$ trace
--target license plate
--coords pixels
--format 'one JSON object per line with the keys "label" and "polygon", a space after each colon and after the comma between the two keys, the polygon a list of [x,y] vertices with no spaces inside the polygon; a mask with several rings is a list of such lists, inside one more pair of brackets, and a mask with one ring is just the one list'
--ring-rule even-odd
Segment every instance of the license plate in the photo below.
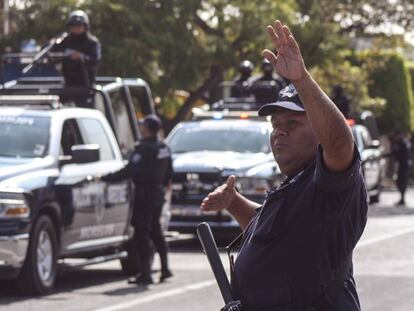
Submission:
{"label": "license plate", "polygon": [[217,212],[212,211],[214,212],[208,211],[210,212],[203,212],[200,208],[196,207],[198,208],[179,208],[181,209],[174,208],[171,210],[171,214],[174,216],[199,216],[213,214]]}

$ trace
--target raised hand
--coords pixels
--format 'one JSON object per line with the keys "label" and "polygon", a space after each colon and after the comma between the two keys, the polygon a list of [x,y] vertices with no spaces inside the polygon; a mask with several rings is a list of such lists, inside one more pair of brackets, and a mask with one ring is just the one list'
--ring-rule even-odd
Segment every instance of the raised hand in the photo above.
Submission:
{"label": "raised hand", "polygon": [[267,32],[277,52],[277,56],[271,51],[267,49],[263,51],[263,56],[273,64],[278,74],[279,74],[293,82],[302,78],[306,71],[302,56],[298,45],[292,34],[287,26],[282,24],[279,20],[276,20],[273,26],[269,25],[267,27]]}
{"label": "raised hand", "polygon": [[201,204],[201,209],[204,211],[220,211],[224,209],[228,209],[236,197],[236,191],[235,189],[236,177],[232,175],[228,177],[226,184],[225,184],[217,188],[206,197]]}

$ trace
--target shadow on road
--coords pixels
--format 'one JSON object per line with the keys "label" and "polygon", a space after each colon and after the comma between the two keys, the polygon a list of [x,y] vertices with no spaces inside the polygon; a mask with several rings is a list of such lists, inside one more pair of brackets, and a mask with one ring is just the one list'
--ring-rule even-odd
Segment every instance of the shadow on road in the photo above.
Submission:
{"label": "shadow on road", "polygon": [[[124,282],[123,284],[104,292],[105,295],[114,296],[120,296],[139,293],[148,289],[145,287],[140,287],[126,284],[127,278],[120,269],[101,269],[67,270],[60,268],[59,274],[56,280],[55,288],[52,294],[43,296],[35,296],[20,293],[15,281],[9,280],[0,280],[0,309],[1,309],[23,300],[36,300],[40,299],[53,301],[69,299],[67,296],[57,295],[61,293],[68,293],[76,291],[80,289],[86,289],[90,287],[119,282]],[[198,253],[202,252],[202,248],[198,239],[195,235],[190,237],[169,242],[170,252],[175,253]],[[218,246],[227,245],[229,241],[228,239],[219,239],[217,242]],[[88,295],[93,295],[95,294],[88,291]],[[159,271],[153,270],[154,273]]]}
{"label": "shadow on road", "polygon": [[[127,278],[120,270],[114,269],[94,269],[92,270],[80,270],[64,271],[60,272],[57,278],[54,290],[52,294],[43,296],[35,296],[19,293],[18,289],[14,281],[4,280],[0,280],[0,306],[5,306],[17,302],[28,299],[56,300],[69,299],[69,298],[60,297],[55,294],[64,293],[75,291],[79,289],[116,282],[123,280],[125,280],[125,288],[118,288],[119,292],[128,293],[128,292],[135,293],[146,290],[144,287],[133,287],[126,285]],[[108,295],[116,295],[116,293],[108,292]],[[88,295],[93,295],[93,293],[88,293]]]}
{"label": "shadow on road", "polygon": [[104,295],[113,296],[121,296],[133,294],[137,294],[145,291],[149,289],[148,288],[147,286],[132,286],[134,285],[123,288],[120,288],[103,292]]}
{"label": "shadow on road", "polygon": [[410,215],[414,215],[414,206],[409,206],[411,205],[405,206],[396,206],[390,205],[386,206],[382,205],[383,206],[379,206],[376,204],[369,207],[368,216],[371,217],[378,217],[391,216]]}

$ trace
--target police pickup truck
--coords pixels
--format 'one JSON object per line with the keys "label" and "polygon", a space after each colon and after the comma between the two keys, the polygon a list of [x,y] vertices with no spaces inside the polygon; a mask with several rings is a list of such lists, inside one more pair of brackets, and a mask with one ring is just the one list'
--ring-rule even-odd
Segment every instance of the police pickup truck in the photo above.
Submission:
{"label": "police pickup truck", "polygon": [[167,138],[167,142],[172,149],[173,157],[173,191],[171,205],[171,220],[169,224],[169,230],[184,233],[195,233],[198,224],[204,221],[208,222],[215,235],[227,239],[235,236],[240,230],[239,224],[225,211],[217,212],[201,212],[200,205],[204,197],[218,186],[224,183],[230,174],[238,177],[236,186],[239,192],[251,200],[261,203],[269,190],[278,185],[284,178],[272,154],[268,138],[271,131],[271,124],[264,118],[257,116],[257,112],[251,111],[200,111],[195,115],[193,120],[179,123],[170,133]]}
{"label": "police pickup truck", "polygon": [[[16,279],[19,288],[28,293],[45,294],[53,289],[58,266],[75,267],[120,258],[123,271],[129,274],[139,271],[139,265],[131,239],[133,233],[130,223],[133,199],[133,185],[128,181],[109,183],[99,180],[100,176],[123,167],[126,154],[138,137],[133,107],[123,104],[125,90],[129,92],[126,83],[112,79],[110,89],[100,88],[95,90],[95,109],[81,108],[63,104],[58,95],[36,95],[34,83],[14,83],[1,90],[0,101],[0,279]],[[143,112],[152,113],[154,107],[150,105]]]}

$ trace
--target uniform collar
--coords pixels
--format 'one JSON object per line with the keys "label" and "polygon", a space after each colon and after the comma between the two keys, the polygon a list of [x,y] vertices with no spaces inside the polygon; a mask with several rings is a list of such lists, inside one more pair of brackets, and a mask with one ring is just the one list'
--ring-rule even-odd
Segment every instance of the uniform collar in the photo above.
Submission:
{"label": "uniform collar", "polygon": [[307,164],[304,168],[297,173],[291,176],[288,176],[276,189],[276,190],[280,190],[285,188],[294,183],[302,177],[300,176],[306,176],[314,169],[316,162],[316,156],[312,161]]}

